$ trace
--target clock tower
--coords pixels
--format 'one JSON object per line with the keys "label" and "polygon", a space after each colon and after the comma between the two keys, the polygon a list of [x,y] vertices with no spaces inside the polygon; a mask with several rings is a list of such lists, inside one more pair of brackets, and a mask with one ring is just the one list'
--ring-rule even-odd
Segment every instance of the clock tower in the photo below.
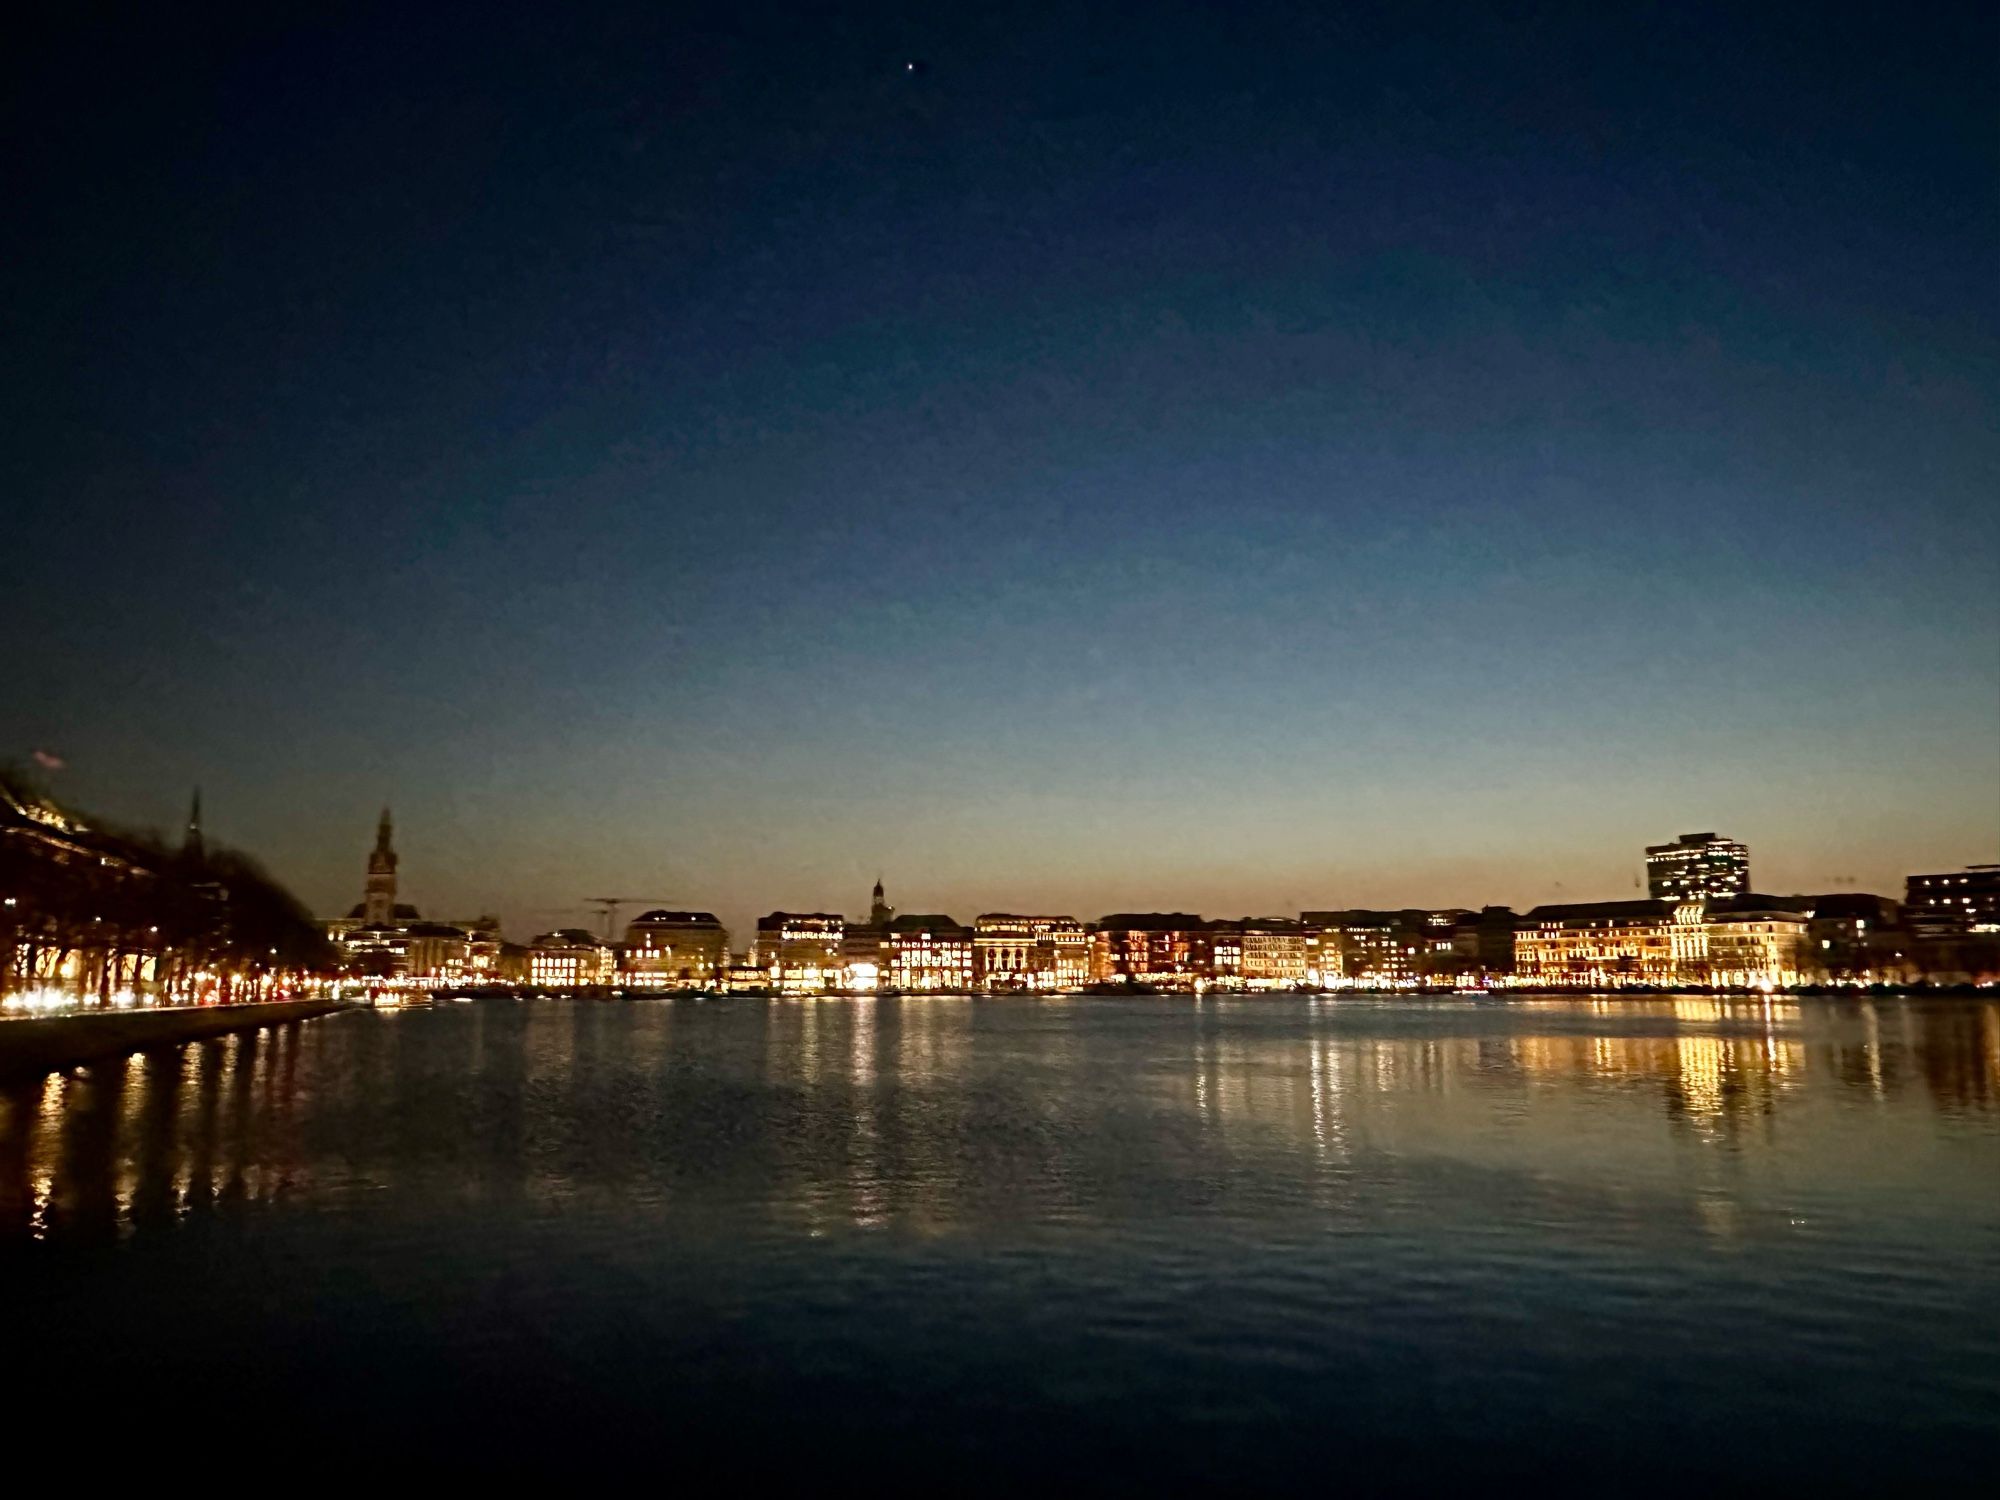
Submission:
{"label": "clock tower", "polygon": [[392,823],[389,809],[384,807],[379,821],[376,844],[369,858],[362,917],[366,925],[393,925],[395,921],[396,874],[397,858],[392,846]]}

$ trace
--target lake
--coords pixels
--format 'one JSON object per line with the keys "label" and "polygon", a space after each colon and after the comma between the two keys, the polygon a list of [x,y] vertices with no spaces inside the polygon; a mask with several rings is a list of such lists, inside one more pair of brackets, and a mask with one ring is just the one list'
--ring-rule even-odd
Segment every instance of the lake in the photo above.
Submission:
{"label": "lake", "polygon": [[2000,1003],[1954,1001],[1335,999],[486,1000],[347,1014],[0,1089],[0,1272],[19,1423],[87,1408],[95,1434],[43,1438],[39,1456],[87,1468],[116,1452],[247,1479],[363,1473],[1011,1488],[1330,1487],[1551,1479],[1567,1488],[1810,1485],[1820,1490],[1990,1480],[2000,1429]]}

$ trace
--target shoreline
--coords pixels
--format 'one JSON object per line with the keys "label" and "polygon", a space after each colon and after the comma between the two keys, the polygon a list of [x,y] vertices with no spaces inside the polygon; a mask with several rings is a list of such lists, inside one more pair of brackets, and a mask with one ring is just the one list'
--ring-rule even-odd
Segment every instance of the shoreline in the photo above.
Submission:
{"label": "shoreline", "polygon": [[312,999],[225,1006],[185,1007],[17,1018],[0,1021],[0,1081],[16,1082],[42,1074],[139,1052],[305,1020],[353,1008],[348,1001]]}
{"label": "shoreline", "polygon": [[1684,998],[1723,1001],[1852,1001],[1877,999],[2000,1002],[2000,986],[1967,986],[1842,987],[1816,986],[1770,990],[1626,987],[1615,989],[1515,987],[1458,990],[1443,988],[1366,988],[1273,990],[1132,988],[1042,991],[976,990],[897,991],[829,991],[789,994],[760,991],[726,991],[617,987],[450,987],[410,992],[409,997],[388,1004],[495,999],[558,999],[580,1001],[804,1001],[830,999],[1100,1000],[1113,999],[1248,1000],[1336,999],[1474,1000],[1547,999],[1634,1001]]}

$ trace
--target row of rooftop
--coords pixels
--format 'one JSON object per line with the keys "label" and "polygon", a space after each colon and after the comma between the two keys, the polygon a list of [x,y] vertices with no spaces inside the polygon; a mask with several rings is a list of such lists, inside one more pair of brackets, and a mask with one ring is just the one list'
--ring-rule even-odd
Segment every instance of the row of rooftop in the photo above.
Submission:
{"label": "row of rooftop", "polygon": [[576,927],[555,929],[522,946],[504,943],[490,918],[464,924],[334,922],[328,926],[363,972],[433,984],[509,982],[559,989],[601,987],[757,990],[784,993],[899,991],[1058,991],[1097,987],[1292,989],[1518,985],[1776,988],[1831,982],[1975,981],[2000,977],[2000,866],[1973,866],[1961,872],[1911,877],[1908,902],[1857,892],[1787,897],[1740,891],[1540,905],[1520,914],[1507,907],[1316,910],[1287,916],[1211,919],[1187,911],[1113,913],[1088,922],[1064,915],[985,913],[966,924],[945,913],[896,913],[877,884],[866,919],[829,912],[772,912],[758,920],[750,944],[739,951],[713,912],[650,909],[625,926],[622,943]]}

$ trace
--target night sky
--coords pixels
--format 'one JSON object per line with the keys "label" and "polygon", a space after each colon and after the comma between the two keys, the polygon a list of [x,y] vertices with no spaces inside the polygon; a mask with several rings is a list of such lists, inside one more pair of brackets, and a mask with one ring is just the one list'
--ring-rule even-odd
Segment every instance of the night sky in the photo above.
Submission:
{"label": "night sky", "polygon": [[1155,3],[1135,6],[400,6],[122,20],[114,8],[49,6],[4,56],[6,652],[0,759],[60,755],[57,793],[111,816],[172,827],[199,781],[214,837],[251,848],[323,912],[356,902],[378,807],[395,805],[406,897],[435,917],[499,910],[514,936],[585,918],[578,897],[628,893],[717,910],[734,927],[770,907],[860,909],[878,871],[906,910],[1193,908],[1211,913],[1628,897],[1644,844],[1711,827],[1748,841],[1760,890],[1900,889],[1905,872],[2000,857],[2000,163],[1993,118],[2000,24],[1991,5],[1457,7]]}

